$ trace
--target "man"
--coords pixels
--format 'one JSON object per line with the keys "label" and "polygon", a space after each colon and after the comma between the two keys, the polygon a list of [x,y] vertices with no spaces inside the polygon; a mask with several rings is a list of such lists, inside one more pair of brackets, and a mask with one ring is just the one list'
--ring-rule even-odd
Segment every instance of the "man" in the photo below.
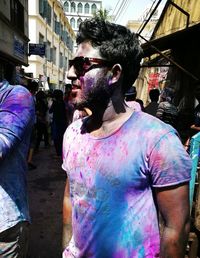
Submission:
{"label": "man", "polygon": [[173,103],[174,96],[175,92],[173,88],[167,87],[165,87],[162,92],[160,96],[160,102],[157,109],[156,116],[158,118],[164,122],[168,124],[169,124],[175,128],[177,128],[178,118],[178,109]]}
{"label": "man", "polygon": [[134,86],[132,87],[128,90],[129,91],[125,93],[125,100],[127,105],[133,109],[135,110],[133,111],[141,111],[141,107],[139,103],[134,100],[136,100],[137,90],[136,92],[136,87]]}
{"label": "man", "polygon": [[[63,168],[67,173],[67,179],[64,197],[63,216],[64,227],[63,232],[63,257],[121,258],[156,257],[183,257],[189,230],[189,216],[188,183],[190,179],[191,162],[173,128],[152,116],[142,112],[135,112],[124,103],[124,94],[133,84],[138,75],[142,53],[137,37],[125,27],[94,18],[81,23],[77,37],[78,48],[74,59],[70,61],[70,66],[67,77],[72,80],[72,85],[80,83],[80,93],[77,100],[79,109],[88,108],[92,114],[71,124],[64,135],[63,148]],[[160,241],[156,206],[158,208],[165,222],[162,237]]]}
{"label": "man", "polygon": [[30,92],[24,86],[11,86],[7,80],[10,81],[12,72],[12,66],[9,66],[6,71],[4,78],[7,79],[0,82],[0,257],[19,258],[25,258],[27,250],[28,236],[29,213],[27,195],[26,175],[27,169],[27,155],[29,147],[30,136],[34,122],[34,102]]}
{"label": "man", "polygon": [[158,103],[160,93],[158,88],[157,90],[155,87],[155,89],[151,89],[149,92],[149,95],[151,102],[146,106],[144,111],[149,114],[153,116],[156,116],[157,109],[159,104]]}

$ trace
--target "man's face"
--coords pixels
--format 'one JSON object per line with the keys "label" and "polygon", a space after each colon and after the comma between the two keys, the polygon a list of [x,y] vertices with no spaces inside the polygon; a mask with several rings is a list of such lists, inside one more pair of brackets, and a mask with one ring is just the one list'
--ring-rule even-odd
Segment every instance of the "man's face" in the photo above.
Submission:
{"label": "man's face", "polygon": [[[100,57],[99,49],[92,47],[91,42],[82,42],[79,46],[74,59],[69,62],[70,66],[68,72],[67,77],[72,80],[72,95],[77,105],[84,105],[88,106],[90,104],[86,103],[93,98],[93,92],[98,86],[98,94],[102,95],[101,94],[101,88],[105,86],[105,82],[108,86],[108,80],[106,80],[106,76],[107,70],[104,69],[108,67],[108,63]],[[96,92],[94,95],[96,96]]]}

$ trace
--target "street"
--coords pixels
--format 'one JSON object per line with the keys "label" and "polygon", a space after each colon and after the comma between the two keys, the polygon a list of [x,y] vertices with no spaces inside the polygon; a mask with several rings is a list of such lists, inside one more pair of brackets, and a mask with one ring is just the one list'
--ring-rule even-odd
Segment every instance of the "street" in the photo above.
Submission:
{"label": "street", "polygon": [[66,174],[61,168],[61,158],[56,157],[54,148],[55,147],[51,146],[47,148],[41,147],[40,148],[39,152],[34,155],[33,162],[37,165],[37,169],[28,171],[28,186],[30,210],[32,221],[30,233],[30,242],[29,247],[28,258],[57,258],[61,257],[61,249],[62,227],[62,203],[65,184]]}

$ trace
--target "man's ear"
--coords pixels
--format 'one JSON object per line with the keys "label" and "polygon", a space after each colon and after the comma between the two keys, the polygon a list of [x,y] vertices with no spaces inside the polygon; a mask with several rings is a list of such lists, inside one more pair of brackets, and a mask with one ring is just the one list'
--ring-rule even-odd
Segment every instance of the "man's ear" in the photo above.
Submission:
{"label": "man's ear", "polygon": [[111,75],[111,79],[110,81],[112,84],[117,82],[118,81],[120,77],[122,72],[122,68],[120,64],[116,64],[112,67],[111,72],[110,70],[112,77]]}

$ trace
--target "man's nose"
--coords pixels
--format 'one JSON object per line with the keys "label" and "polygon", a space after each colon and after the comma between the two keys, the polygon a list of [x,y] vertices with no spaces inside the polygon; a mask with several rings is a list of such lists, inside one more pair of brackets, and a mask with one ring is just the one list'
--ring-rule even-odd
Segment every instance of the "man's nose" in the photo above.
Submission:
{"label": "man's nose", "polygon": [[77,76],[76,71],[74,67],[75,66],[71,66],[67,72],[67,78],[71,80],[77,79]]}

